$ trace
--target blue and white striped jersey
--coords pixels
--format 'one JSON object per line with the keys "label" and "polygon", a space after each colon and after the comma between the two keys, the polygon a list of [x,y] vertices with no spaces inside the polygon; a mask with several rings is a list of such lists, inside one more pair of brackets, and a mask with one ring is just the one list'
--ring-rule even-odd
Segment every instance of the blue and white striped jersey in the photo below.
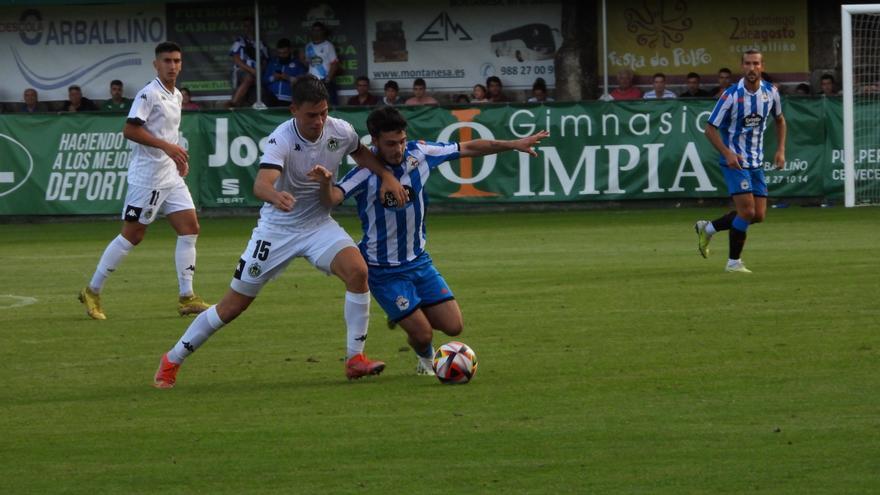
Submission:
{"label": "blue and white striped jersey", "polygon": [[[782,114],[781,100],[777,89],[767,82],[762,80],[756,93],[750,93],[745,87],[745,79],[741,79],[737,84],[730,87],[722,94],[709,118],[708,123],[718,128],[724,145],[736,154],[746,159],[740,165],[744,168],[759,168],[763,160],[763,135],[768,123],[768,117],[776,118]],[[722,155],[720,164],[727,165]]]}
{"label": "blue and white striped jersey", "polygon": [[420,141],[408,141],[402,163],[396,166],[387,166],[409,192],[410,198],[405,207],[386,208],[379,196],[381,180],[367,168],[354,168],[337,185],[344,193],[346,198],[355,196],[358,214],[362,225],[363,237],[358,246],[368,264],[373,266],[394,267],[413,261],[424,252],[427,237],[425,223],[426,209],[429,201],[424,189],[431,171],[445,162],[460,158],[460,148],[458,143],[435,143]]}

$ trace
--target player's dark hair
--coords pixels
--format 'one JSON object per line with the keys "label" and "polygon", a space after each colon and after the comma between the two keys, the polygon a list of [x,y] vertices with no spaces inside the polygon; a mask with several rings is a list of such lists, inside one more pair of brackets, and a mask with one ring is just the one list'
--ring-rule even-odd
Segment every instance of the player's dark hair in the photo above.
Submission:
{"label": "player's dark hair", "polygon": [[321,30],[325,38],[329,38],[329,30],[325,24],[319,21],[317,21],[312,24],[311,28],[317,28]]}
{"label": "player's dark hair", "polygon": [[72,85],[68,87],[68,91],[74,90],[82,92],[80,86],[76,85]]}
{"label": "player's dark hair", "polygon": [[542,90],[546,92],[547,89],[546,82],[542,77],[539,77],[535,79],[535,80],[532,87],[532,90]]}
{"label": "player's dark hair", "polygon": [[500,85],[502,84],[500,79],[496,76],[491,76],[487,78],[486,83],[487,88],[492,82],[496,82]]}
{"label": "player's dark hair", "polygon": [[719,74],[722,73],[732,74],[731,70],[728,68],[724,67],[719,70]]}
{"label": "player's dark hair", "polygon": [[385,106],[372,111],[367,118],[367,127],[369,132],[372,137],[377,138],[384,132],[394,132],[406,130],[407,126],[407,121],[403,116],[396,108],[389,106]]}
{"label": "player's dark hair", "polygon": [[165,41],[157,45],[155,49],[155,54],[157,57],[162,53],[178,52],[182,52],[181,48],[177,43],[169,41]]}
{"label": "player's dark hair", "polygon": [[292,92],[291,96],[292,102],[297,105],[307,102],[312,103],[319,103],[323,101],[329,101],[329,95],[324,83],[313,76],[305,76],[296,79],[292,84]]}
{"label": "player's dark hair", "polygon": [[833,83],[835,80],[832,74],[823,74],[820,79],[822,81],[829,80]]}
{"label": "player's dark hair", "polygon": [[397,82],[392,80],[390,80],[385,83],[384,88],[385,90],[390,89],[394,89],[395,91],[399,91],[399,86]]}
{"label": "player's dark hair", "polygon": [[111,81],[110,86],[123,86],[123,82],[120,80],[116,79]]}
{"label": "player's dark hair", "polygon": [[277,49],[286,48],[291,48],[292,45],[290,40],[286,38],[283,38],[277,41],[276,47]]}
{"label": "player's dark hair", "polygon": [[698,73],[694,72],[691,72],[687,74],[686,78],[689,79],[693,78],[700,79],[700,75]]}
{"label": "player's dark hair", "polygon": [[413,87],[426,87],[426,83],[424,79],[422,78],[416,78],[413,83]]}
{"label": "player's dark hair", "polygon": [[658,77],[663,79],[665,82],[666,78],[666,77],[664,73],[663,73],[657,72],[659,73],[655,73],[652,77],[652,80],[658,78]]}
{"label": "player's dark hair", "polygon": [[743,54],[740,61],[744,61],[745,56],[748,55],[754,55],[756,55],[754,54],[761,55],[762,62],[763,60],[763,55],[761,51],[754,49],[750,49],[743,53]]}
{"label": "player's dark hair", "polygon": [[368,83],[370,81],[368,77],[364,75],[363,75],[356,77],[356,82],[359,82],[364,81]]}

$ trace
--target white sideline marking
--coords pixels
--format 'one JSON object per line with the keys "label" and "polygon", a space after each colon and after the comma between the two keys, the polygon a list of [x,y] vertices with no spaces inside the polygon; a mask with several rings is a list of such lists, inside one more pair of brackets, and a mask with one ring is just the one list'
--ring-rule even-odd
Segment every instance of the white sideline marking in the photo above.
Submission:
{"label": "white sideline marking", "polygon": [[[5,295],[0,295],[0,309],[9,309],[33,304],[37,302],[37,299],[32,297],[11,295],[10,293]],[[9,304],[3,305],[3,299],[7,299],[6,298],[14,300]]]}

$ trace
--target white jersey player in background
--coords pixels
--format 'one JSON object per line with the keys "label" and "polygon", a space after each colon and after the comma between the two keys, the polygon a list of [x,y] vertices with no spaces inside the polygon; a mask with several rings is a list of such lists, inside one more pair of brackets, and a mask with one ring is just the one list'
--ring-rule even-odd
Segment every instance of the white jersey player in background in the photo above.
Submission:
{"label": "white jersey player in background", "polygon": [[265,284],[282,273],[294,258],[303,257],[321,271],[338,276],[345,283],[344,315],[347,331],[347,357],[344,374],[350,379],[381,373],[384,363],[367,359],[363,352],[368,329],[370,298],[365,262],[353,240],[330,216],[331,207],[321,204],[318,184],[310,180],[307,174],[319,163],[334,177],[345,155],[351,155],[357,164],[368,168],[381,178],[383,194],[388,193],[401,202],[406,201],[406,192],[392,173],[360,142],[359,137],[348,122],[328,116],[328,93],[323,83],[314,77],[302,77],[292,87],[292,118],[276,128],[269,137],[254,185],[254,195],[265,201],[251,238],[239,261],[228,291],[221,301],[197,317],[172,349],[162,356],[159,368],[154,377],[154,387],[172,388],[181,363],[214,333],[246,310]]}
{"label": "white jersey player in background", "polygon": [[178,236],[175,254],[175,261],[179,285],[178,313],[182,315],[199,313],[208,308],[207,304],[193,292],[193,276],[195,271],[196,251],[195,247],[199,229],[194,203],[184,180],[189,170],[187,150],[179,145],[182,95],[174,86],[182,66],[181,49],[175,42],[163,42],[156,47],[154,65],[158,75],[135,96],[122,134],[133,143],[127,178],[128,188],[124,204],[122,232],[105,249],[90,283],[80,291],[79,297],[91,319],[106,320],[99,296],[107,278],[136,245],[142,241],[148,227],[160,212],[165,214]]}

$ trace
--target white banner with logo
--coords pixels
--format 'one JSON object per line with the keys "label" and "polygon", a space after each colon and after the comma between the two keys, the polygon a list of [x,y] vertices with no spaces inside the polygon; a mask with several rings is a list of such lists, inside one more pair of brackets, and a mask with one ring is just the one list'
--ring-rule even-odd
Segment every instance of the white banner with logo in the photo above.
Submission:
{"label": "white banner with logo", "polygon": [[487,76],[498,76],[506,89],[530,89],[536,78],[542,77],[550,88],[555,86],[554,57],[560,45],[561,5],[559,1],[533,0],[505,2],[471,2],[459,0],[419,2],[415,3],[389,0],[376,0],[367,3],[367,42],[368,76],[374,89],[381,89],[388,80],[396,80],[405,93],[415,78],[425,78],[428,89],[469,90],[477,83],[485,84]]}
{"label": "white banner with logo", "polygon": [[131,97],[156,75],[153,65],[155,45],[165,40],[166,28],[165,5],[161,3],[146,4],[25,7],[0,7],[0,64],[4,69],[0,75],[0,100],[21,101],[24,88],[37,89],[40,100],[67,100],[67,86],[79,84],[85,97],[94,100],[109,99],[109,81],[120,78],[125,84],[125,97]]}

